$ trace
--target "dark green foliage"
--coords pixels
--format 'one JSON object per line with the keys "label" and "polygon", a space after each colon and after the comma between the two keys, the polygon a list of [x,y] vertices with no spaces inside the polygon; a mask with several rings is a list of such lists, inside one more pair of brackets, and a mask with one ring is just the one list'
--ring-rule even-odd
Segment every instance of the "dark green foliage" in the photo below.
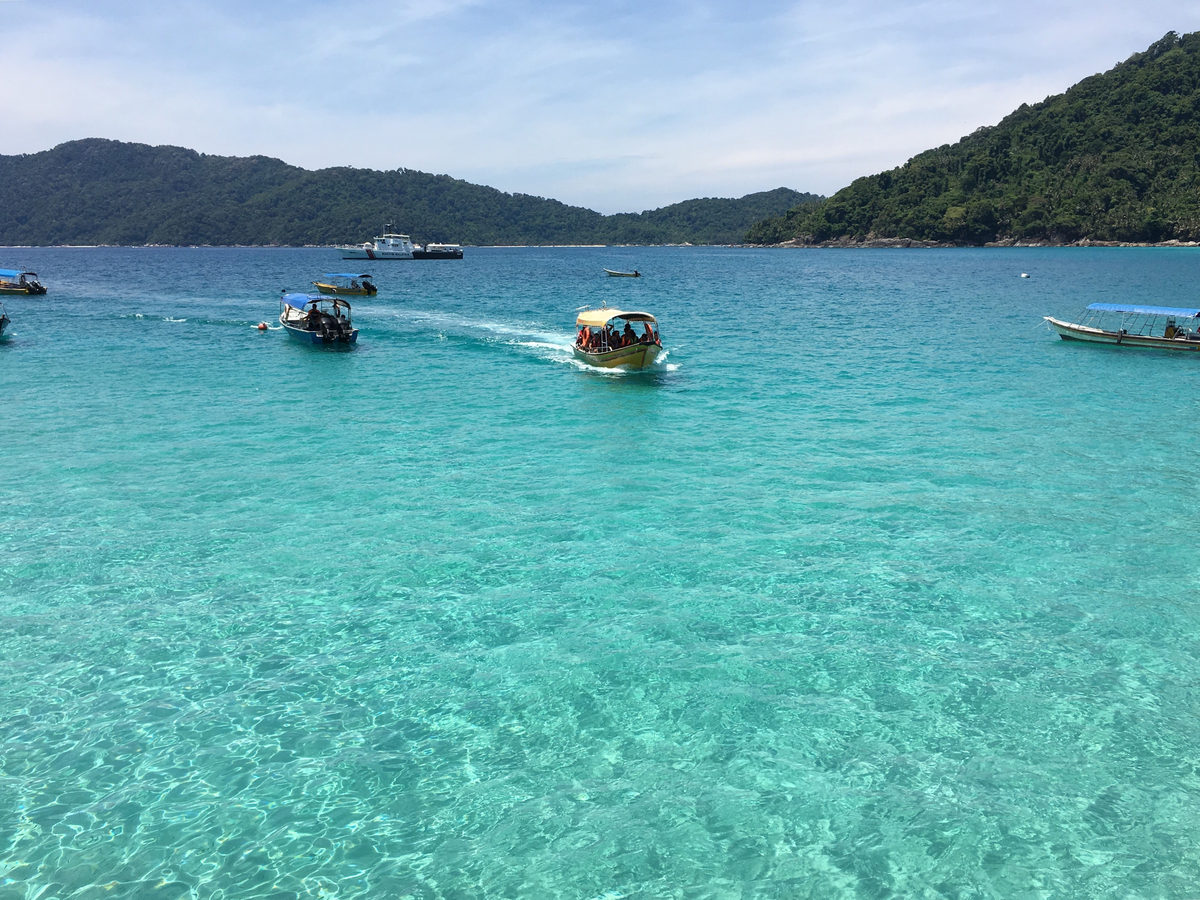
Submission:
{"label": "dark green foliage", "polygon": [[812,243],[841,238],[908,238],[972,245],[1006,239],[1069,242],[1082,239],[1129,242],[1200,239],[1200,32],[1180,37],[1173,33],[1108,72],[1085,79],[1067,91],[1033,106],[1024,105],[993,127],[982,128],[959,142],[922,153],[897,169],[857,180],[816,207],[799,207],[756,224],[745,237],[748,243],[774,243],[794,239]]}
{"label": "dark green foliage", "polygon": [[730,243],[739,241],[748,226],[766,215],[777,215],[812,196],[781,188],[736,199],[693,200],[645,213],[608,216],[540,197],[506,193],[445,176],[400,169],[386,172],[348,168],[307,171],[268,157],[218,157],[180,148],[91,139],[66,143],[43,153],[0,157],[0,245],[120,244],[223,245],[322,245],[360,242],[378,233],[388,221],[417,240],[474,244],[661,243]]}

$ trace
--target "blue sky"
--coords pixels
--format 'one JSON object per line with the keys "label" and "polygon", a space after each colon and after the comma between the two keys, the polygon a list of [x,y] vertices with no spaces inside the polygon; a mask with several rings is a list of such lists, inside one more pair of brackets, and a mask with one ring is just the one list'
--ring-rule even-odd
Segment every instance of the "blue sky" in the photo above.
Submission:
{"label": "blue sky", "polygon": [[1139,51],[1168,31],[1200,31],[1200,2],[874,2],[615,2],[585,4],[472,0],[294,2],[0,0],[0,98],[7,124],[0,132],[0,154],[35,152],[67,140],[91,136],[182,146],[225,155],[266,154],[309,169],[335,165],[421,169],[611,212],[642,210],[697,196],[732,196],[782,186],[828,194],[857,177],[897,165],[924,148],[950,142],[1028,102],[1036,102]]}

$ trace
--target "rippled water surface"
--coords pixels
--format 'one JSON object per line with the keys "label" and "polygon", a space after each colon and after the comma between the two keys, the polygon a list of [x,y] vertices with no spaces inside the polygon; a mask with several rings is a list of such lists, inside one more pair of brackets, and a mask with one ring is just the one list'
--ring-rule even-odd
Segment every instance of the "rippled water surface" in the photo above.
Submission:
{"label": "rippled water surface", "polygon": [[[361,343],[352,353],[322,352],[252,326],[277,317],[276,293],[343,265],[332,250],[0,250],[0,264],[34,267],[51,290],[45,298],[6,299],[14,336],[0,347],[0,898],[753,898],[1192,898],[1200,896],[1200,602],[1197,561],[1200,356],[1064,344],[1039,325],[1097,300],[1196,305],[1198,250],[767,251],[634,249],[468,250],[464,262],[376,263],[380,296],[353,305]],[[569,358],[575,308],[602,302],[656,312],[668,352],[651,373],[627,375],[591,372]],[[603,278],[602,267],[641,269],[642,280]]]}

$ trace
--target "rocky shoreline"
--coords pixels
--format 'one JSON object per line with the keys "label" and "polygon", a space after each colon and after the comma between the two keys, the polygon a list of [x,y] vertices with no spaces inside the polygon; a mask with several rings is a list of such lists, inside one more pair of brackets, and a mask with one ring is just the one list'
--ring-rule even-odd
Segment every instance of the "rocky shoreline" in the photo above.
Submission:
{"label": "rocky shoreline", "polygon": [[896,249],[921,248],[926,249],[968,247],[1004,248],[1009,247],[1031,248],[1036,247],[1199,247],[1200,242],[1172,240],[1161,242],[1128,242],[1095,240],[1087,238],[1069,242],[1039,241],[1007,238],[979,245],[962,245],[949,242],[930,241],[907,238],[881,238],[869,235],[861,240],[846,236],[836,239],[817,242],[800,238],[774,244],[752,245],[747,246],[780,249]]}

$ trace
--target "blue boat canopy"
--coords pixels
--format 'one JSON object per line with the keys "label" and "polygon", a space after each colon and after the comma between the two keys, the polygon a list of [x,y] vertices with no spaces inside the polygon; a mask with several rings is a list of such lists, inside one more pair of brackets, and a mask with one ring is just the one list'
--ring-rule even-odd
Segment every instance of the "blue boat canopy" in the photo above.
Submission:
{"label": "blue boat canopy", "polygon": [[320,277],[331,278],[371,278],[372,276],[368,274],[350,273],[325,273]]}
{"label": "blue boat canopy", "polygon": [[23,270],[7,269],[0,269],[0,277],[11,278],[18,278],[22,275],[34,275],[34,273]]}
{"label": "blue boat canopy", "polygon": [[324,295],[295,292],[291,292],[282,294],[281,300],[289,305],[297,308],[301,308],[310,302],[320,300],[331,300],[332,298]]}
{"label": "blue boat canopy", "polygon": [[1200,309],[1116,304],[1094,303],[1086,307],[1090,310],[1134,314],[1161,316],[1172,316],[1182,318],[1193,318],[1200,317]]}

